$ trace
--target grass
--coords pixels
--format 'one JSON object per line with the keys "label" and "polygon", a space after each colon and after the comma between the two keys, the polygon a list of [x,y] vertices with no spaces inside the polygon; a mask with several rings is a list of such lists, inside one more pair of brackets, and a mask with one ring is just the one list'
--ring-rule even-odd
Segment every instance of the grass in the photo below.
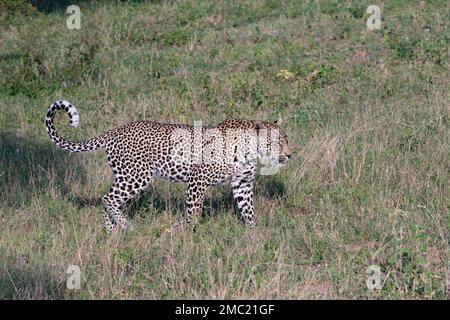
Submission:
{"label": "grass", "polygon": [[[370,1],[182,1],[80,2],[82,30],[67,30],[65,9],[51,4],[36,8],[24,2],[2,1],[0,44],[0,299],[127,299],[131,298],[168,299],[192,298],[363,299],[449,299],[449,251],[450,199],[449,195],[450,5],[444,1],[378,1],[382,12],[382,29],[367,31],[365,10]],[[64,137],[74,140],[86,139],[125,122],[141,119],[192,124],[197,119],[213,126],[228,117],[273,120],[281,114],[295,153],[289,165],[277,175],[258,177],[255,203],[260,225],[256,230],[247,230],[236,216],[227,187],[211,189],[204,210],[204,218],[195,232],[169,236],[164,230],[183,213],[184,185],[158,182],[130,208],[134,229],[108,239],[103,229],[99,198],[108,190],[112,176],[102,153],[72,154],[56,149],[46,136],[43,121],[47,107],[56,99],[67,99],[76,105],[81,117],[81,128],[72,131],[65,116],[56,117],[56,126]],[[78,265],[81,270],[81,290],[66,289],[68,265]],[[380,266],[382,289],[370,291],[366,285],[368,266]]]}

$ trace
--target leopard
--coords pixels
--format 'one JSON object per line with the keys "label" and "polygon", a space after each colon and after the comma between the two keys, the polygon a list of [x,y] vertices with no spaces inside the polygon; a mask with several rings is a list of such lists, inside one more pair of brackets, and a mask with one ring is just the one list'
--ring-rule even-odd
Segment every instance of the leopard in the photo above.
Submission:
{"label": "leopard", "polygon": [[184,217],[171,225],[170,231],[176,232],[190,226],[195,227],[201,216],[205,194],[208,188],[215,185],[230,185],[240,216],[246,226],[253,228],[257,226],[254,205],[254,187],[258,168],[270,168],[275,173],[288,162],[292,155],[287,136],[281,128],[281,119],[274,122],[258,120],[227,119],[215,126],[203,126],[202,121],[197,121],[192,125],[163,123],[147,120],[135,121],[120,125],[93,138],[78,142],[69,141],[61,137],[55,129],[54,120],[57,111],[66,111],[71,127],[78,127],[80,118],[78,112],[73,104],[65,100],[54,101],[48,109],[45,118],[45,125],[49,138],[57,147],[70,152],[90,152],[102,148],[105,152],[107,162],[113,172],[114,180],[109,190],[101,199],[103,210],[103,225],[109,235],[116,229],[126,229],[130,227],[130,221],[124,213],[125,209],[144,191],[150,187],[155,179],[162,179],[187,184]]}

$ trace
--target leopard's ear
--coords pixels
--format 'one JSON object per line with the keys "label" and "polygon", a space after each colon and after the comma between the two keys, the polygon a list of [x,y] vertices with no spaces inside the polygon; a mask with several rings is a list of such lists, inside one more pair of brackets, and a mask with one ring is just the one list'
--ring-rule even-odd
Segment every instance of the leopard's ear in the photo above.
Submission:
{"label": "leopard's ear", "polygon": [[283,122],[283,120],[281,116],[281,114],[279,114],[278,121],[277,119],[274,123],[278,125],[279,126],[281,126]]}

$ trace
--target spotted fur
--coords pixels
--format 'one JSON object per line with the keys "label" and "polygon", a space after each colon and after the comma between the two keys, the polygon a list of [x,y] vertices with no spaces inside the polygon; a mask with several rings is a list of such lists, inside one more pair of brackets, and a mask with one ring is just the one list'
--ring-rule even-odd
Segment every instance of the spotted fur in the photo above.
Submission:
{"label": "spotted fur", "polygon": [[[291,155],[287,137],[277,124],[268,122],[258,121],[229,119],[214,127],[200,127],[176,124],[164,124],[148,121],[131,122],[106,132],[95,138],[80,142],[70,142],[60,137],[54,127],[53,121],[57,110],[63,110],[67,112],[72,126],[76,127],[79,122],[78,111],[69,101],[56,101],[47,111],[45,122],[49,137],[58,147],[73,152],[93,151],[101,147],[105,150],[108,162],[114,175],[114,182],[107,194],[102,197],[104,224],[108,233],[114,230],[117,225],[127,229],[129,222],[123,213],[124,208],[140,193],[150,185],[155,177],[187,183],[186,213],[183,219],[173,225],[173,231],[188,225],[195,225],[201,215],[205,192],[209,186],[225,183],[230,183],[233,195],[244,222],[251,227],[256,226],[253,199],[253,189],[257,168],[257,159],[276,160],[283,165]],[[275,144],[269,139],[275,132],[277,140]]]}

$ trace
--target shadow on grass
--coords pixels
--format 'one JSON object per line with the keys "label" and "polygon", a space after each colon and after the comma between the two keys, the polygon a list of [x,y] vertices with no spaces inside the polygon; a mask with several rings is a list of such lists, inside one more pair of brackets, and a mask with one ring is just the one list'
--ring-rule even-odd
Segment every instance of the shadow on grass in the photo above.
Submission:
{"label": "shadow on grass", "polygon": [[78,163],[76,158],[65,152],[56,148],[50,141],[46,142],[41,142],[31,137],[24,137],[14,133],[8,132],[0,133],[0,170],[0,202],[9,206],[27,203],[34,195],[47,194],[50,189],[60,190],[63,195],[67,195],[71,192],[65,183],[65,179],[78,179],[81,183],[85,182],[85,172],[81,164]]}
{"label": "shadow on grass", "polygon": [[65,283],[62,283],[54,278],[50,270],[42,270],[42,268],[37,266],[34,268],[16,265],[9,262],[7,266],[2,266],[2,270],[0,273],[0,300],[10,300],[14,299],[27,300],[36,300],[65,299]]}
{"label": "shadow on grass", "polygon": [[[144,192],[126,208],[126,212],[132,218],[136,216],[144,217],[156,211],[158,215],[168,211],[173,215],[181,217],[185,210],[185,192],[174,192],[169,185],[169,189],[162,187],[162,184],[173,184],[172,182],[164,181],[161,183],[157,183]],[[205,197],[202,213],[202,218],[215,216],[225,211],[233,209],[240,219],[240,215],[238,211],[229,186],[220,187],[214,186],[210,188],[212,194]],[[261,196],[271,199],[276,199],[283,196],[286,190],[281,178],[275,176],[261,178],[258,182],[255,192],[256,197]],[[78,207],[97,206],[101,206],[101,196],[97,198],[84,198],[76,197],[72,200]]]}
{"label": "shadow on grass", "polygon": [[[158,186],[153,186],[147,191],[142,194],[131,206],[129,210],[131,216],[138,215],[145,217],[149,206],[153,206],[158,214],[160,214],[166,211],[170,211],[172,215],[176,215],[183,214],[185,210],[185,205],[186,197],[184,191],[175,193],[170,191],[165,191],[160,188],[161,184],[156,185]],[[230,209],[234,209],[235,213],[240,217],[237,207],[232,195],[230,186],[213,186],[209,195],[206,196],[203,204],[202,217],[209,217],[214,216]],[[271,199],[277,199],[281,197],[285,194],[286,190],[284,183],[278,176],[271,176],[262,178],[260,177],[254,193],[256,197],[261,196]],[[166,181],[165,183],[171,183]]]}
{"label": "shadow on grass", "polygon": [[260,177],[255,191],[256,194],[272,199],[281,198],[286,192],[286,188],[284,183],[280,177],[276,175],[272,176],[268,176]]}
{"label": "shadow on grass", "polygon": [[[143,193],[131,206],[129,211],[131,216],[138,215],[143,217],[147,216],[148,208],[151,207],[159,214],[169,211],[172,215],[181,217],[184,213],[186,208],[185,204],[186,198],[185,191],[181,192],[171,192],[174,190],[167,190],[167,188],[161,188],[161,183],[158,182],[158,185],[150,188],[147,192]],[[222,190],[214,190],[212,193],[205,197],[202,213],[202,217],[214,216],[233,207],[233,200],[230,192],[225,192]],[[173,184],[171,182],[165,181],[163,183]]]}
{"label": "shadow on grass", "polygon": [[[86,0],[80,0],[76,1],[70,0],[30,0],[29,2],[39,11],[45,13],[49,13],[57,11],[61,11],[65,12],[68,6],[73,5],[78,5],[82,7],[84,3],[89,4],[90,1]],[[119,2],[142,3],[148,2],[158,4],[164,2],[161,0],[120,0]]]}
{"label": "shadow on grass", "polygon": [[[173,188],[174,182],[163,181],[154,184],[126,207],[125,211],[128,216],[132,218],[136,216],[144,217],[156,211],[157,215],[169,212],[175,216],[181,216],[185,210],[185,192],[174,192]],[[233,199],[231,195],[231,190],[228,192],[214,192],[214,195],[206,196],[204,203],[202,214],[203,217],[209,216],[213,216],[224,210],[227,210],[233,207]],[[102,206],[101,198],[103,195],[97,197],[93,198],[84,198],[75,196],[70,200],[79,208],[94,206]],[[170,184],[170,186],[163,186],[163,184]]]}

